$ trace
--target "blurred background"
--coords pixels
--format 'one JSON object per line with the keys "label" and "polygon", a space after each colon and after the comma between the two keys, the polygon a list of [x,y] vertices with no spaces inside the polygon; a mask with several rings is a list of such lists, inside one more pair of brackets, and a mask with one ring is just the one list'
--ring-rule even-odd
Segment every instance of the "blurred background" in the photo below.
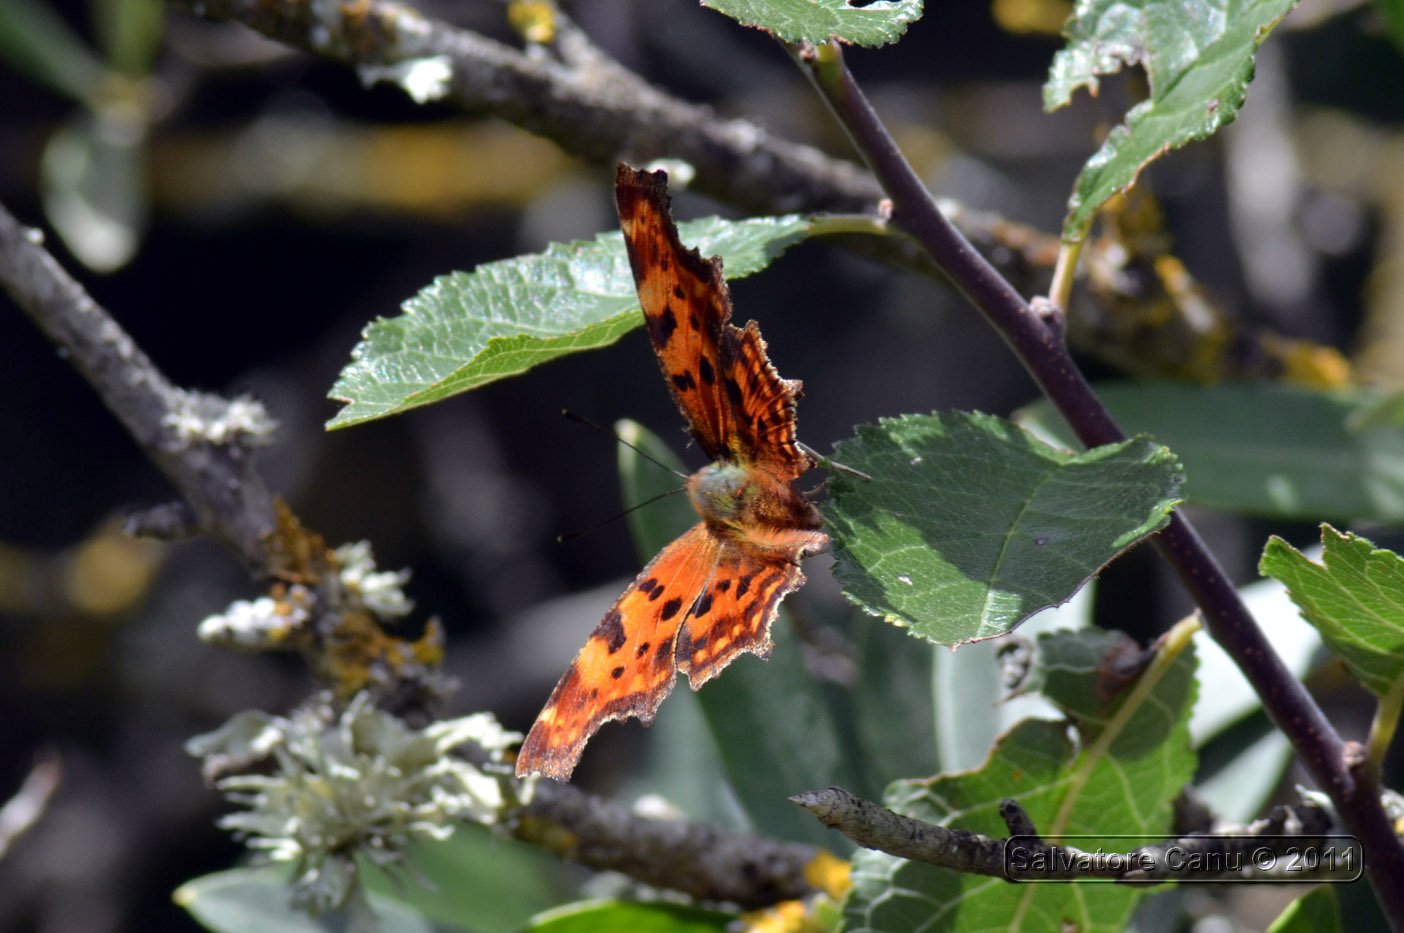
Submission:
{"label": "blurred background", "polygon": [[[369,539],[383,568],[412,568],[410,637],[433,615],[448,631],[448,670],[462,682],[449,713],[491,709],[509,726],[525,730],[582,639],[640,564],[621,522],[560,545],[557,534],[597,525],[620,509],[613,442],[560,417],[566,406],[602,424],[632,417],[667,438],[697,468],[641,330],[608,347],[404,416],[327,434],[328,392],[367,321],[390,314],[435,276],[613,228],[612,165],[587,163],[508,124],[439,104],[417,105],[394,85],[364,86],[353,71],[151,0],[6,0],[0,33],[0,203],[48,235],[47,245],[178,385],[261,398],[282,428],[260,463],[270,486],[331,543]],[[79,377],[7,299],[0,299],[0,439],[0,800],[14,794],[38,759],[59,761],[62,780],[41,821],[0,860],[0,929],[50,931],[194,928],[170,892],[192,876],[230,866],[241,850],[214,823],[224,807],[181,744],[245,708],[282,712],[305,697],[311,682],[294,657],[240,656],[200,644],[196,624],[256,590],[233,558],[213,544],[135,542],[119,533],[123,512],[167,501],[171,491]],[[1212,298],[1244,327],[1264,327],[1346,352],[1363,378],[1393,386],[1404,370],[1404,93],[1404,55],[1371,3],[1305,2],[1264,46],[1246,109],[1234,126],[1165,160],[1147,175],[1181,259]],[[896,47],[849,53],[850,65],[935,193],[1053,234],[1075,175],[1098,136],[1139,94],[1136,78],[1105,81],[1101,96],[1048,116],[1039,93],[1068,4],[1042,0],[936,2]],[[781,375],[805,380],[800,436],[823,452],[862,422],[905,412],[966,408],[1004,414],[1034,399],[1033,386],[982,320],[943,285],[813,242],[732,288],[738,317],[760,321]],[[566,8],[601,47],[669,92],[848,159],[850,151],[803,78],[773,42],[687,0],[577,0]],[[1097,621],[1150,638],[1189,606],[1145,548],[1114,565],[1099,586]],[[652,735],[634,725],[606,728],[592,743],[577,777],[586,788],[617,792]],[[1308,541],[1314,529],[1198,515],[1235,579],[1250,580],[1266,532]],[[840,642],[857,624],[818,557],[796,607]],[[501,2],[422,3],[424,13],[516,45]],[[1369,707],[1337,682],[1322,684],[1345,731],[1363,733]],[[679,218],[733,210],[684,192],[673,201]],[[1121,373],[1089,358],[1095,377]]]}

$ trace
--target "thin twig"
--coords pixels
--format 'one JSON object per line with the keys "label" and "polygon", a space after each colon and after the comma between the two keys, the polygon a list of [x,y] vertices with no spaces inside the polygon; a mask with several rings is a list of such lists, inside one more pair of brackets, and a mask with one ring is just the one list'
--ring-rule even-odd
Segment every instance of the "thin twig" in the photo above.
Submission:
{"label": "thin twig", "polygon": [[[1037,313],[944,216],[857,85],[835,43],[813,49],[791,50],[893,202],[895,221],[921,243],[957,289],[985,315],[1088,448],[1126,439],[1068,352],[1059,323]],[[1271,718],[1286,735],[1337,808],[1344,825],[1360,839],[1369,857],[1368,873],[1393,927],[1404,930],[1404,852],[1372,787],[1357,780],[1346,758],[1345,744],[1305,688],[1291,674],[1252,617],[1225,573],[1182,513],[1177,511],[1155,542],[1204,612],[1206,628],[1231,656],[1257,692]]]}
{"label": "thin twig", "polygon": [[[1359,876],[1360,853],[1339,837],[1324,837],[1330,819],[1316,807],[1276,808],[1274,816],[1238,833],[1185,836],[1123,852],[1089,851],[1075,846],[1044,842],[1028,815],[1012,798],[1001,801],[1000,812],[1011,834],[1005,839],[949,828],[901,815],[835,786],[790,797],[791,801],[863,847],[957,871],[1009,880],[1066,881],[1113,880],[1127,883],[1194,882],[1252,879],[1256,881],[1299,882],[1348,873]],[[1322,853],[1332,849],[1331,840],[1339,840],[1332,855],[1319,859],[1309,872],[1307,859],[1287,857],[1295,850],[1311,848]],[[1290,819],[1302,817],[1295,824],[1293,833],[1283,832]]]}
{"label": "thin twig", "polygon": [[172,385],[128,335],[44,249],[40,232],[26,228],[0,205],[0,283],[13,300],[66,355],[154,463],[167,475],[195,514],[201,530],[230,546],[250,569],[261,572],[267,566],[262,544],[275,525],[273,498],[252,466],[253,447],[266,442],[271,423],[256,403],[191,392]]}

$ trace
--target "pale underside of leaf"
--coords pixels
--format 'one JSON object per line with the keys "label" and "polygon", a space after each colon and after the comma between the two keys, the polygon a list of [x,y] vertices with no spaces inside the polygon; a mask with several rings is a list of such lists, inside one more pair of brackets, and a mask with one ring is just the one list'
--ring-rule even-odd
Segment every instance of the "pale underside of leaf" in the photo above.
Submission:
{"label": "pale underside of leaf", "polygon": [[[439,278],[404,303],[401,316],[371,322],[329,396],[347,403],[327,427],[337,428],[397,413],[519,374],[558,357],[607,346],[643,322],[622,239],[615,231],[587,241],[553,245],[541,253],[485,264],[470,272],[457,272]],[[697,246],[703,256],[721,255],[728,279],[756,273],[811,231],[810,220],[796,215],[738,221],[708,218],[678,225],[683,243]]]}
{"label": "pale underside of leaf", "polygon": [[787,42],[821,43],[833,39],[861,46],[880,46],[894,42],[922,15],[923,0],[875,0],[856,6],[848,0],[702,0],[703,5],[731,17],[744,25],[762,29]]}

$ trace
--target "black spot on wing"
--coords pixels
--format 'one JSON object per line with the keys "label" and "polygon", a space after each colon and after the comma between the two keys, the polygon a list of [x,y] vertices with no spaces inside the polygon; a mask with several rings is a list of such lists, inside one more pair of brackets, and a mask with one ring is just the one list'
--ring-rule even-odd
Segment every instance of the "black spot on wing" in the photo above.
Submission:
{"label": "black spot on wing", "polygon": [[640,644],[636,650],[636,657],[642,658],[651,648],[651,643],[646,641]]}
{"label": "black spot on wing", "polygon": [[611,675],[612,679],[619,679],[623,675],[625,668],[622,666],[612,668]]}
{"label": "black spot on wing", "polygon": [[680,373],[672,374],[671,378],[675,386],[681,391],[689,391],[696,388],[696,383],[691,374],[685,371]]}
{"label": "black spot on wing", "polygon": [[618,651],[626,641],[626,635],[619,610],[615,608],[608,612],[597,628],[594,634],[606,640],[609,654],[613,654]]}
{"label": "black spot on wing", "polygon": [[675,616],[682,606],[682,599],[675,597],[666,601],[662,606],[660,610],[660,619],[666,621]]}
{"label": "black spot on wing", "polygon": [[717,583],[716,588],[717,592],[725,593],[730,589],[732,582],[730,579],[723,579]]}
{"label": "black spot on wing", "polygon": [[666,346],[677,327],[677,322],[675,314],[671,305],[665,304],[661,312],[655,315],[646,317],[651,338],[656,347],[662,348]]}
{"label": "black spot on wing", "polygon": [[743,395],[740,387],[736,381],[732,376],[728,375],[723,380],[725,390],[728,398],[731,404],[734,408],[741,409],[743,402]]}
{"label": "black spot on wing", "polygon": [[704,355],[699,361],[698,372],[702,381],[708,385],[714,384],[715,380],[715,372],[711,364]]}
{"label": "black spot on wing", "polygon": [[711,609],[713,602],[713,597],[711,593],[703,591],[696,600],[693,606],[691,614],[694,617],[700,617],[706,615]]}
{"label": "black spot on wing", "polygon": [[651,599],[655,598],[664,589],[655,577],[649,577],[639,582],[637,588],[644,593]]}
{"label": "black spot on wing", "polygon": [[673,296],[677,299],[681,300],[685,298],[685,293],[680,285],[675,284],[673,288]]}
{"label": "black spot on wing", "polygon": [[749,591],[753,578],[752,574],[742,575],[738,580],[736,594],[737,598],[743,597]]}

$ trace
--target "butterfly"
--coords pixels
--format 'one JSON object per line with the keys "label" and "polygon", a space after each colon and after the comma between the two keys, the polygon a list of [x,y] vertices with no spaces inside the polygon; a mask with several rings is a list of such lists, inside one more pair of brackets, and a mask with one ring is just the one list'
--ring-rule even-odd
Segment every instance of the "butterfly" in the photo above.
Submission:
{"label": "butterfly", "polygon": [[744,651],[766,658],[772,647],[770,626],[782,598],[805,582],[799,560],[829,545],[818,509],[790,484],[817,463],[795,437],[795,402],[801,395],[801,383],[780,378],[766,355],[766,344],[753,320],[742,329],[730,324],[731,302],[719,258],[703,259],[697,250],[683,247],[671,217],[666,173],[638,170],[621,163],[616,171],[616,206],[649,337],[671,394],[698,445],[713,462],[688,478],[686,492],[702,520],[658,553],[608,611],[555,688],[521,746],[516,765],[518,777],[537,773],[567,781],[591,736],[607,721],[635,717],[650,723],[681,671],[695,691]]}

